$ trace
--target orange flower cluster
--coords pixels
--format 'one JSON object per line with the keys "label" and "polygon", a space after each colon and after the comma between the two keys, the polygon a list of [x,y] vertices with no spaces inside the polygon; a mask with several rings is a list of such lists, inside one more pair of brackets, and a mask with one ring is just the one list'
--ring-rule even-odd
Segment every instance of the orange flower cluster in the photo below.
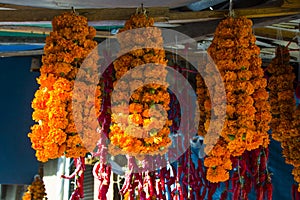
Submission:
{"label": "orange flower cluster", "polygon": [[300,167],[294,167],[294,169],[292,171],[292,175],[294,176],[294,180],[298,183],[298,192],[300,192]]}
{"label": "orange flower cluster", "polygon": [[294,176],[294,180],[299,184],[298,191],[299,193],[300,191],[300,148],[299,150],[300,142],[300,106],[298,106],[296,110],[293,114],[293,119],[292,123],[293,129],[289,132],[291,133],[291,137],[282,141],[281,145],[283,149],[283,154],[285,158],[286,163],[293,165],[294,167],[292,174]]}
{"label": "orange flower cluster", "polygon": [[46,39],[46,43],[44,48],[45,54],[42,59],[43,64],[40,70],[41,74],[37,80],[40,88],[35,92],[35,97],[32,102],[32,107],[34,111],[32,115],[34,121],[38,123],[31,127],[31,131],[28,135],[32,143],[32,148],[36,150],[36,156],[39,161],[45,162],[49,159],[54,159],[64,155],[68,157],[75,157],[84,156],[87,151],[83,146],[74,124],[74,117],[72,113],[72,92],[74,85],[74,80],[80,65],[89,53],[97,44],[92,39],[95,35],[95,31],[92,27],[88,27],[87,19],[74,13],[65,13],[54,18],[52,22],[53,30]]}
{"label": "orange flower cluster", "polygon": [[[283,155],[285,158],[285,162],[294,166],[293,172],[292,173],[296,182],[300,183],[300,153],[299,149],[300,141],[299,139],[300,133],[299,129],[300,125],[300,107],[296,108],[296,104],[294,96],[294,87],[293,83],[295,78],[295,75],[293,71],[293,67],[289,64],[290,58],[288,47],[278,46],[276,50],[275,56],[272,60],[267,69],[271,76],[268,83],[268,87],[270,90],[270,98],[271,110],[273,117],[271,123],[272,133],[272,137],[276,140],[280,142],[283,149]],[[300,192],[300,186],[299,189]]]}
{"label": "orange flower cluster", "polygon": [[207,180],[214,183],[221,182],[223,182],[229,179],[229,174],[228,170],[232,170],[232,163],[230,159],[230,155],[231,155],[227,148],[227,143],[221,138],[220,138],[217,143],[214,147],[210,152],[209,157],[206,157],[204,161],[204,166],[208,168],[207,171]]}
{"label": "orange flower cluster", "polygon": [[23,194],[22,200],[33,200],[31,199],[38,200],[45,200],[47,199],[46,195],[47,195],[45,191],[45,186],[43,180],[39,177],[41,176],[35,176],[34,180],[30,186],[28,186],[27,190],[28,191]]}
{"label": "orange flower cluster", "polygon": [[[197,99],[199,107],[199,110],[200,112],[196,114],[200,116],[198,130],[198,135],[203,136],[205,136],[208,130],[210,118],[211,116],[211,102],[209,97],[209,93],[204,81],[200,74],[197,74],[196,77],[196,89]],[[200,65],[203,65],[203,63],[200,63]]]}
{"label": "orange flower cluster", "polygon": [[270,95],[269,99],[271,106],[272,120],[271,124],[272,132],[272,136],[275,140],[279,141],[283,141],[293,136],[290,131],[292,128],[292,116],[296,106],[295,107],[296,103],[294,97],[294,90],[293,83],[295,78],[295,74],[293,72],[293,67],[289,63],[290,57],[288,48],[286,47],[278,46],[276,50],[275,58],[273,58],[267,69],[271,76],[270,77],[268,83],[268,87],[270,90]]}
{"label": "orange flower cluster", "polygon": [[[221,82],[220,81],[219,77],[214,74],[216,69],[211,62],[211,58],[210,60],[208,56],[206,59],[202,59],[198,64],[201,71],[201,76],[199,73],[196,77],[196,86],[197,86],[196,90],[199,108],[200,110],[199,117],[200,115],[198,130],[198,135],[205,136],[208,132],[210,137],[204,137],[205,149],[206,155],[211,150],[218,140],[220,136],[219,132],[222,128],[223,124],[223,119],[224,117],[222,113],[225,106],[226,96],[222,92],[222,86],[217,82]],[[212,111],[212,105],[214,105],[214,109]],[[207,89],[210,88],[210,90]]]}
{"label": "orange flower cluster", "polygon": [[[215,32],[213,41],[207,51],[216,64],[224,83],[226,94],[226,118],[224,126],[222,130],[218,130],[213,126],[213,132],[219,132],[220,138],[225,144],[223,144],[231,156],[241,156],[245,150],[250,151],[259,148],[259,146],[267,147],[269,143],[269,137],[267,132],[269,129],[269,123],[271,119],[270,108],[268,101],[268,94],[266,90],[267,82],[263,77],[265,73],[261,67],[262,62],[259,56],[260,50],[255,44],[256,39],[252,32],[252,21],[244,17],[235,18],[229,17],[219,23]],[[208,180],[216,182],[227,180],[229,176],[225,179],[223,172],[215,173],[211,173],[216,166],[206,165],[209,166],[207,177]],[[226,164],[227,168],[223,167],[222,170],[229,170],[231,163],[230,159],[221,160],[221,156],[212,155],[216,145],[205,160],[214,159],[219,167]],[[218,105],[211,110],[211,115],[218,118],[219,114]],[[207,99],[203,106],[207,110],[211,109],[211,102]],[[205,65],[205,73],[210,75],[210,64]],[[210,94],[212,101],[216,96],[219,103],[222,98],[215,94]],[[206,130],[210,123],[208,117],[206,117],[205,125]],[[214,82],[214,76],[208,77],[210,82]],[[209,144],[210,138],[205,138],[205,142]],[[223,174],[222,176],[213,176],[213,174]]]}
{"label": "orange flower cluster", "polygon": [[[167,72],[165,68],[167,62],[165,59],[165,52],[163,49],[163,42],[161,32],[158,28],[153,27],[154,22],[153,18],[148,17],[142,13],[137,13],[130,18],[125,24],[125,28],[121,30],[122,34],[118,39],[121,48],[120,57],[113,62],[116,73],[116,83],[127,72],[131,69],[130,73],[131,79],[129,83],[121,80],[117,84],[121,86],[116,92],[119,94],[113,99],[119,103],[116,107],[117,114],[112,114],[112,123],[109,136],[111,144],[109,148],[112,154],[127,154],[136,156],[146,154],[162,154],[166,152],[172,140],[169,137],[171,121],[168,120],[166,111],[170,110],[169,106],[170,98],[166,86],[154,83],[155,82],[165,81]],[[144,28],[139,32],[128,31],[137,28]],[[127,103],[129,99],[129,114],[124,114],[128,107]],[[143,70],[139,70],[143,64],[148,64]],[[150,46],[155,48],[144,48]],[[131,95],[130,90],[134,91]],[[122,52],[126,52],[124,55]],[[148,84],[143,84],[145,82]]]}

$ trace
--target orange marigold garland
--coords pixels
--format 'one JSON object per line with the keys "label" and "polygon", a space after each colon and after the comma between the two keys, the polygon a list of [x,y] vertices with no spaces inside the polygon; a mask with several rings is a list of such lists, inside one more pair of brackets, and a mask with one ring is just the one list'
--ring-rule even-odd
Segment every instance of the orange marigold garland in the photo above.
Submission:
{"label": "orange marigold garland", "polygon": [[42,179],[39,175],[36,175],[34,178],[34,180],[30,186],[28,186],[27,190],[23,195],[22,200],[45,200],[47,199],[46,195],[47,195],[45,191],[45,187],[44,183]]}
{"label": "orange marigold garland", "polygon": [[200,113],[196,113],[200,116],[198,130],[198,135],[203,136],[205,136],[207,132],[209,125],[209,121],[211,114],[211,102],[209,96],[208,90],[203,79],[200,74],[197,74],[196,77],[196,87],[197,99]]}
{"label": "orange marigold garland", "polygon": [[[270,77],[268,83],[268,87],[270,90],[270,100],[272,112],[273,117],[271,125],[272,131],[272,137],[276,140],[280,142],[283,149],[283,155],[285,158],[285,162],[294,166],[292,173],[296,182],[300,184],[300,173],[299,169],[300,165],[300,155],[299,148],[300,142],[299,138],[300,134],[299,127],[300,109],[299,105],[296,110],[296,102],[294,96],[294,80],[296,76],[293,71],[293,67],[289,64],[290,56],[288,47],[278,46],[276,50],[275,56],[272,60],[267,69],[270,74]],[[300,188],[297,189],[300,191]]]}
{"label": "orange marigold garland", "polygon": [[286,160],[286,163],[293,165],[294,167],[292,174],[294,176],[294,180],[298,183],[298,192],[300,192],[300,148],[299,150],[300,142],[300,107],[299,104],[296,110],[293,115],[293,120],[292,124],[293,128],[291,131],[291,137],[283,141],[282,142],[281,144],[283,148],[283,154]]}
{"label": "orange marigold garland", "polygon": [[65,155],[68,157],[77,157],[84,156],[87,151],[83,145],[75,127],[73,117],[71,112],[72,108],[72,92],[74,85],[74,80],[80,65],[92,49],[96,46],[96,42],[92,40],[96,33],[94,28],[88,26],[87,19],[74,13],[65,13],[54,18],[52,22],[53,30],[46,39],[46,43],[44,48],[45,54],[42,59],[43,64],[40,70],[41,74],[38,79],[39,89],[35,92],[35,97],[32,102],[32,107],[34,111],[32,115],[33,119],[39,123],[32,126],[31,131],[28,135],[31,140],[33,149],[36,149],[36,156],[39,161],[45,162],[49,159],[53,159]]}
{"label": "orange marigold garland", "polygon": [[276,140],[280,142],[285,140],[293,136],[291,131],[292,127],[292,123],[291,123],[293,116],[292,116],[296,106],[294,95],[294,87],[293,83],[295,79],[295,75],[293,72],[293,67],[289,63],[290,57],[288,47],[279,46],[276,50],[275,56],[272,60],[267,69],[270,74],[270,77],[268,81],[268,87],[270,90],[270,95],[269,99],[271,106],[272,117],[273,116],[271,125],[272,131],[272,137]]}
{"label": "orange marigold garland", "polygon": [[[164,68],[167,62],[165,58],[165,52],[163,49],[163,42],[161,32],[158,28],[153,27],[154,23],[153,18],[147,16],[143,13],[136,13],[125,23],[125,27],[119,32],[128,31],[122,38],[118,37],[121,50],[120,57],[113,62],[116,73],[116,79],[115,83],[127,72],[131,69],[138,68],[142,65],[152,63],[154,67],[160,67],[155,73],[146,70],[135,70],[131,71],[132,80],[130,84],[123,82],[117,83],[122,86],[118,91],[118,95],[114,100],[120,102],[116,109],[120,114],[116,115],[112,114],[112,124],[110,128],[109,138],[111,143],[110,150],[112,154],[121,153],[132,155],[153,154],[163,154],[171,143],[171,139],[168,136],[170,132],[169,126],[171,125],[169,120],[163,121],[159,119],[160,114],[150,109],[156,104],[161,105],[165,111],[169,110],[170,97],[166,87],[154,83],[143,85],[141,80],[150,80],[155,77],[154,81],[161,80],[165,80],[166,76],[166,71]],[[140,34],[134,34],[128,30],[138,28],[144,28]],[[144,86],[135,90],[131,97],[129,95],[130,88],[136,88],[139,84]],[[126,102],[129,100],[129,116],[121,114],[127,109]],[[145,48],[145,46],[152,46],[156,48]],[[158,132],[155,127],[162,127]],[[124,127],[119,125],[124,123]],[[134,47],[140,47],[133,50]]]}
{"label": "orange marigold garland", "polygon": [[206,178],[211,182],[215,183],[219,182],[223,182],[229,179],[229,173],[228,171],[232,169],[232,163],[230,159],[230,152],[228,151],[226,142],[223,140],[221,138],[211,151],[208,157],[205,158],[204,162],[204,166],[208,168],[207,170],[207,174]]}
{"label": "orange marigold garland", "polygon": [[[269,129],[269,123],[271,119],[270,106],[268,102],[268,94],[266,90],[267,81],[263,78],[264,72],[261,66],[262,61],[259,56],[260,50],[255,44],[255,37],[252,32],[252,21],[244,17],[237,18],[229,17],[219,23],[215,33],[214,38],[208,50],[208,51],[218,68],[222,76],[226,92],[227,101],[226,112],[226,118],[223,130],[221,132],[221,143],[225,142],[224,147],[226,147],[232,157],[241,156],[246,150],[250,151],[259,148],[260,146],[267,147],[269,143],[269,137],[267,132]],[[216,177],[207,175],[207,179],[214,182],[225,181],[224,176]],[[211,152],[205,160],[213,158],[220,160],[215,163],[224,163],[221,156],[214,156]],[[215,166],[205,165],[210,167],[209,171],[215,169]],[[226,165],[230,166],[230,160],[226,159]]]}

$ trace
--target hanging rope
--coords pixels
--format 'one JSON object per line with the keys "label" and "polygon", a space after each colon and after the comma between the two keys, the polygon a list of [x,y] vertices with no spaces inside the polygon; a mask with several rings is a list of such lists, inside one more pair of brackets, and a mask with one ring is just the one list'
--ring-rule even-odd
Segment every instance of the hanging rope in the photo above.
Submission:
{"label": "hanging rope", "polygon": [[143,3],[142,3],[140,8],[136,8],[136,14],[144,13],[142,14],[146,15],[146,11],[147,12],[145,8],[144,7]]}
{"label": "hanging rope", "polygon": [[233,1],[231,0],[229,0],[229,17],[234,17],[233,5]]}
{"label": "hanging rope", "polygon": [[76,12],[75,7],[72,6],[71,9],[72,13],[73,13],[77,15],[78,15],[80,14]]}

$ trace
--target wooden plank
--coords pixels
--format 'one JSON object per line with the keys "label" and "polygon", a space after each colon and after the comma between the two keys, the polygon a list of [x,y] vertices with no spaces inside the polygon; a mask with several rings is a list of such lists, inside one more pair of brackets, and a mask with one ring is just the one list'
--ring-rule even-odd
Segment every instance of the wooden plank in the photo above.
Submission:
{"label": "wooden plank", "polygon": [[245,16],[249,18],[260,18],[271,17],[284,16],[295,15],[300,14],[300,7],[290,8],[283,8],[277,7],[279,8],[273,7],[275,8],[254,8],[235,10],[234,12],[236,16]]}
{"label": "wooden plank", "polygon": [[[172,29],[181,33],[189,36],[197,41],[201,40],[207,35],[213,34],[216,28],[220,21],[220,19],[218,20],[214,20],[203,22],[197,22],[184,24],[181,26],[173,28]],[[253,28],[255,29],[257,28],[266,26],[271,25],[274,23],[278,23],[289,20],[293,17],[289,16],[287,17],[278,17],[260,18],[256,18],[252,20],[253,22]]]}
{"label": "wooden plank", "polygon": [[[0,31],[5,32],[12,32],[25,33],[34,34],[49,35],[52,30],[52,28],[48,28],[31,26],[16,26],[0,25]],[[96,31],[96,38],[115,38],[114,34],[113,36],[109,31]]]}
{"label": "wooden plank", "polygon": [[45,41],[45,37],[30,37],[26,36],[28,37],[20,36],[0,36],[0,43],[9,44],[7,43],[15,44],[20,43],[18,44],[23,43],[44,43]]}
{"label": "wooden plank", "polygon": [[287,8],[299,8],[300,6],[300,1],[298,0],[285,0],[282,6],[280,7]]}
{"label": "wooden plank", "polygon": [[[57,16],[65,12],[71,12],[71,10],[62,9],[58,10],[50,9],[37,9],[32,12],[32,10],[10,10],[0,11],[0,21],[5,22],[36,21],[51,21],[55,15]],[[87,17],[89,21],[113,20],[124,20],[129,19],[132,14],[136,12],[136,8],[118,8],[112,9],[106,8],[108,9],[77,9],[76,12],[81,15]],[[164,16],[168,13],[169,9],[164,7],[162,8],[146,8],[149,14],[154,17],[160,17]]]}
{"label": "wooden plank", "polygon": [[276,27],[288,29],[294,29],[298,28],[298,25],[296,24],[289,24],[285,23],[281,23],[279,24],[272,24],[273,27]]}
{"label": "wooden plank", "polygon": [[27,50],[29,51],[24,51],[8,52],[0,52],[0,57],[8,57],[23,56],[35,56],[42,55],[44,51],[42,50]]}
{"label": "wooden plank", "polygon": [[260,27],[262,28],[255,28],[254,33],[258,36],[270,38],[275,39],[281,39],[287,41],[296,41],[296,36],[299,35],[299,32],[297,32],[285,30],[273,28],[266,28]]}
{"label": "wooden plank", "polygon": [[25,9],[32,9],[30,10],[43,9],[41,8],[33,7],[29,6],[25,6],[10,4],[0,3],[0,7],[3,8],[9,8],[18,10]]}
{"label": "wooden plank", "polygon": [[52,29],[50,28],[39,27],[31,26],[12,26],[4,25],[0,25],[0,31],[5,32],[13,32],[24,33],[39,34],[48,35]]}
{"label": "wooden plank", "polygon": [[[150,16],[154,17],[156,22],[181,23],[187,23],[194,22],[205,21],[224,18],[228,14],[228,10],[218,11],[181,12],[177,11],[171,11],[167,8],[146,8]],[[35,21],[51,21],[53,17],[61,14],[64,12],[70,12],[70,10],[37,9],[32,12],[32,10],[8,10],[0,11],[0,22],[17,22],[26,21],[30,22]],[[75,11],[82,15],[87,17],[89,21],[99,21],[108,20],[112,21],[117,20],[127,20],[132,14],[136,12],[136,9],[132,8],[116,8],[114,9],[79,9]],[[299,7],[287,8],[280,7],[264,8],[256,8],[238,9],[234,10],[236,16],[245,16],[249,18],[260,18],[280,16],[284,16],[300,14],[300,5]]]}

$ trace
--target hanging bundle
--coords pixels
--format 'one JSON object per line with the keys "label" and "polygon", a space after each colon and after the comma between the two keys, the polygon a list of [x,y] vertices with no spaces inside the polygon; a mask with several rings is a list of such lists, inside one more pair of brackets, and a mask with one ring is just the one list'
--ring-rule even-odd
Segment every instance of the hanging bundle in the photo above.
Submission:
{"label": "hanging bundle", "polygon": [[[163,49],[163,42],[161,32],[158,28],[153,27],[154,22],[153,18],[146,16],[144,12],[133,15],[125,24],[124,29],[120,30],[120,33],[124,32],[121,37],[117,37],[120,44],[120,57],[114,61],[114,68],[116,72],[115,83],[127,72],[131,70],[130,82],[119,81],[120,88],[114,92],[118,93],[113,100],[119,103],[116,108],[118,114],[112,114],[112,124],[110,128],[109,138],[111,143],[110,148],[110,152],[114,154],[127,154],[133,156],[147,154],[164,154],[172,142],[168,136],[170,132],[169,126],[171,125],[169,120],[162,120],[161,113],[154,109],[156,105],[162,106],[165,112],[169,110],[170,97],[166,87],[152,82],[165,81],[167,71],[164,69],[166,65],[165,52]],[[127,109],[129,98],[129,114],[124,114]],[[138,69],[147,64],[154,64],[148,65],[142,70]],[[141,27],[140,31],[130,31]],[[135,90],[130,97],[130,89]],[[150,84],[143,84],[143,80],[148,83],[151,82]],[[159,69],[153,73],[153,68]],[[158,131],[158,127],[163,127]]]}
{"label": "hanging bundle", "polygon": [[300,165],[299,158],[299,113],[299,106],[296,110],[296,102],[294,96],[294,81],[296,77],[293,71],[293,67],[289,64],[290,56],[288,46],[278,46],[276,50],[275,56],[272,60],[267,69],[270,74],[270,77],[268,83],[268,87],[270,90],[270,100],[272,111],[273,118],[271,123],[272,133],[272,137],[276,140],[280,142],[283,149],[283,155],[285,158],[285,162],[294,166],[292,173],[296,182],[300,183],[300,177],[299,169]]}
{"label": "hanging bundle", "polygon": [[299,148],[300,144],[300,138],[299,140],[300,134],[300,107],[299,104],[293,116],[293,123],[292,121],[293,129],[290,131],[293,136],[286,140],[282,142],[283,150],[283,154],[286,159],[286,163],[293,165],[294,167],[292,174],[294,176],[294,180],[298,183],[298,192],[297,194],[299,198],[300,196],[300,152]]}
{"label": "hanging bundle", "polygon": [[[94,28],[88,26],[87,19],[74,13],[65,13],[54,18],[52,22],[53,30],[46,39],[46,43],[44,49],[45,53],[42,58],[43,65],[40,70],[41,74],[37,80],[40,88],[35,92],[35,97],[32,102],[32,107],[34,111],[32,115],[33,119],[38,123],[31,127],[32,132],[28,134],[32,144],[32,148],[36,150],[36,156],[39,161],[45,162],[49,159],[54,159],[63,155],[74,158],[84,156],[88,152],[83,145],[80,137],[77,131],[82,131],[83,127],[75,127],[74,121],[74,117],[80,118],[85,117],[80,113],[73,117],[72,111],[72,92],[74,85],[74,80],[77,73],[78,69],[83,61],[92,49],[96,46],[96,42],[92,40],[96,33]],[[101,94],[97,94],[98,103]],[[77,101],[83,101],[86,99],[77,99]]]}
{"label": "hanging bundle", "polygon": [[39,175],[36,175],[34,178],[34,180],[30,186],[28,186],[27,190],[24,194],[22,198],[22,200],[47,200],[45,189],[45,187],[44,183],[42,179]]}
{"label": "hanging bundle", "polygon": [[[267,158],[269,139],[268,133],[269,127],[269,123],[271,119],[270,108],[268,101],[268,94],[266,90],[267,82],[264,77],[264,72],[261,66],[262,61],[259,56],[260,50],[255,44],[256,39],[252,32],[252,21],[244,17],[235,18],[230,16],[220,22],[215,32],[213,41],[207,51],[216,65],[222,77],[226,93],[226,116],[223,129],[218,130],[212,126],[214,132],[219,131],[218,141],[207,154],[204,160],[204,164],[207,168],[206,177],[208,181],[215,183],[225,182],[228,192],[221,193],[224,200],[231,191],[233,200],[241,198],[246,199],[252,188],[258,180],[261,184],[254,188],[257,194],[259,199],[265,198],[272,199],[272,186],[270,180],[270,174],[267,169]],[[196,80],[198,100],[202,114],[202,122],[200,119],[198,134],[204,137],[204,143],[210,147],[215,135],[206,136],[209,129],[211,119],[218,119],[220,113],[217,106],[212,109],[212,101],[216,96],[216,92],[209,93],[202,78],[198,76]],[[211,64],[202,63],[203,72],[205,76],[211,74]],[[214,76],[208,76],[210,82],[214,83]]]}
{"label": "hanging bundle", "polygon": [[[165,161],[159,156],[165,154],[171,144],[171,139],[169,138],[171,121],[168,115],[161,119],[163,111],[165,114],[169,110],[170,96],[166,86],[157,83],[165,81],[167,72],[165,68],[167,63],[162,39],[161,30],[155,27],[153,18],[147,16],[142,8],[141,12],[137,11],[130,19],[126,21],[124,28],[120,30],[117,36],[120,46],[119,57],[113,62],[114,74],[114,86],[118,85],[121,87],[114,87],[114,92],[118,95],[112,97],[112,101],[117,102],[112,109],[110,131],[108,135],[110,142],[108,150],[112,155],[125,154],[128,158],[128,171],[122,188],[119,193],[127,199],[133,199],[136,197],[142,199],[149,199],[158,198],[165,199],[165,177],[169,173],[164,173],[165,167],[159,172],[151,172],[147,170],[155,165],[160,165]],[[100,161],[95,168],[95,176],[100,180],[105,180],[104,174],[110,174],[110,169],[107,171]],[[127,82],[122,79],[126,74],[130,74],[130,82]],[[105,154],[105,150],[98,152]],[[105,199],[105,197],[97,197],[100,199]],[[105,194],[107,190],[104,191],[101,195]],[[128,114],[124,111],[129,110]]]}
{"label": "hanging bundle", "polygon": [[[255,37],[252,32],[252,21],[244,17],[237,18],[229,17],[219,23],[215,33],[214,38],[208,50],[208,51],[218,68],[224,81],[227,99],[226,116],[224,127],[220,134],[223,147],[228,149],[230,155],[234,157],[242,155],[246,150],[250,151],[259,148],[260,146],[267,147],[269,143],[268,132],[269,128],[268,124],[271,120],[271,116],[269,111],[270,107],[268,101],[268,94],[265,88],[267,83],[263,77],[265,73],[261,67],[261,60],[259,56],[259,48],[255,44]],[[219,168],[228,170],[230,165],[229,156],[212,155],[212,153],[205,159],[215,159],[215,166],[207,165],[212,172],[207,178],[216,182],[220,181],[224,181],[218,172]],[[224,167],[225,163],[228,169]],[[215,109],[213,112],[216,113]]]}
{"label": "hanging bundle", "polygon": [[285,140],[293,136],[291,131],[292,127],[291,121],[293,117],[293,113],[296,107],[296,104],[294,96],[294,85],[295,75],[293,72],[293,67],[289,63],[290,57],[288,47],[278,46],[276,49],[275,56],[267,68],[267,70],[270,74],[270,77],[268,81],[268,87],[270,91],[269,99],[271,106],[272,119],[271,123],[272,133],[272,138],[280,142]]}
{"label": "hanging bundle", "polygon": [[86,168],[85,167],[85,159],[82,157],[78,158],[75,158],[74,161],[75,168],[74,172],[70,175],[62,175],[61,178],[70,179],[74,179],[75,184],[74,185],[74,190],[72,194],[71,195],[70,200],[79,200],[82,198],[84,198],[84,190],[83,186],[84,180],[84,172]]}

